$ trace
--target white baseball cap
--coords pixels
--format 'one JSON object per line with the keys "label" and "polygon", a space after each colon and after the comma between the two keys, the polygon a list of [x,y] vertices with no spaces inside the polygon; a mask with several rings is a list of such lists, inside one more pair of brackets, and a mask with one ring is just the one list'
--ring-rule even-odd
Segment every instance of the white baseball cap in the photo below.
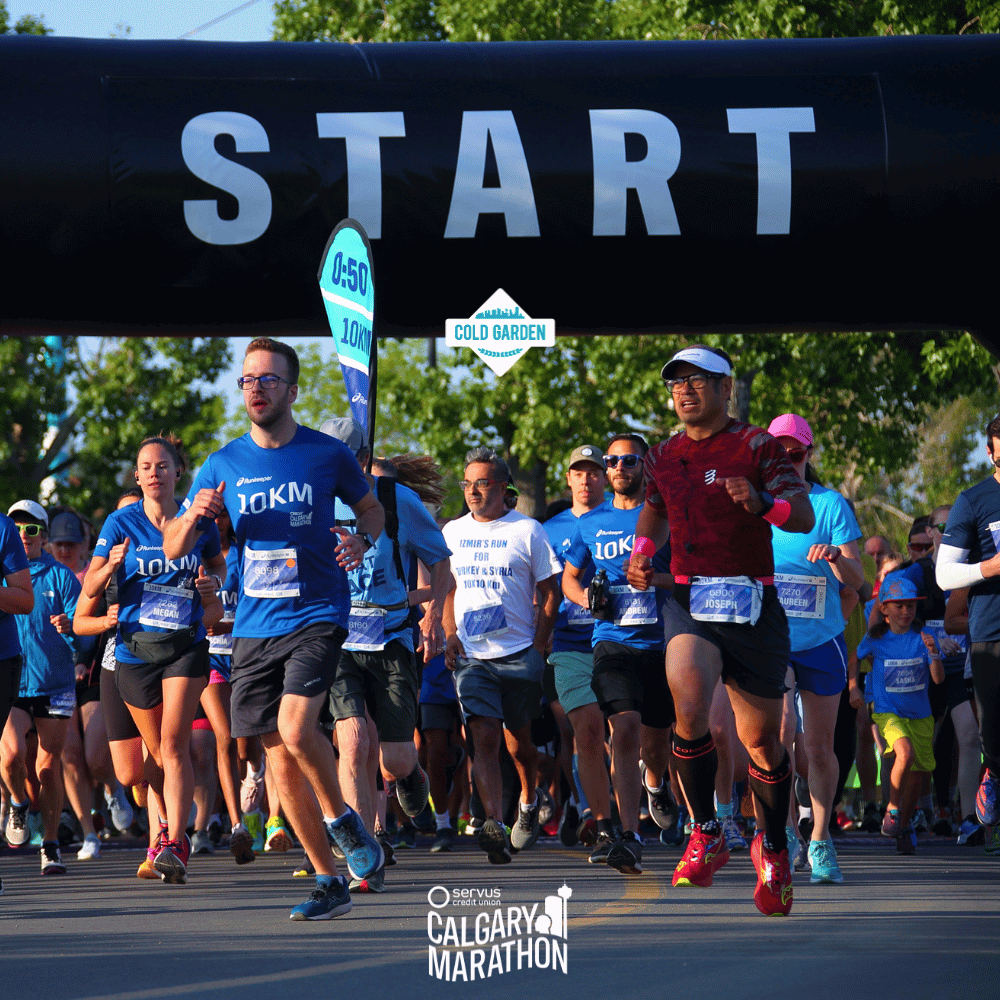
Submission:
{"label": "white baseball cap", "polygon": [[49,522],[48,517],[43,507],[35,501],[29,500],[21,500],[12,505],[8,512],[8,516],[12,516],[16,512],[22,512],[27,514],[34,520],[42,523],[47,530],[49,526]]}

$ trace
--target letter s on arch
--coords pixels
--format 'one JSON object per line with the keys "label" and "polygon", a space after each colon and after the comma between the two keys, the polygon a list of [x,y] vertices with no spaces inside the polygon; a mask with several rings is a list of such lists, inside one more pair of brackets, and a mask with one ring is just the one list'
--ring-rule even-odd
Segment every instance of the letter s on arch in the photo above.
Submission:
{"label": "letter s on arch", "polygon": [[186,224],[193,235],[204,242],[217,245],[232,245],[248,243],[262,236],[270,222],[272,210],[271,194],[266,181],[258,174],[243,165],[222,157],[214,147],[217,135],[227,134],[234,137],[236,152],[269,152],[269,141],[263,126],[255,119],[242,113],[219,111],[199,115],[187,122],[182,132],[181,143],[182,156],[188,169],[201,180],[234,196],[238,203],[237,216],[230,221],[220,218],[217,200],[185,200],[183,207]]}

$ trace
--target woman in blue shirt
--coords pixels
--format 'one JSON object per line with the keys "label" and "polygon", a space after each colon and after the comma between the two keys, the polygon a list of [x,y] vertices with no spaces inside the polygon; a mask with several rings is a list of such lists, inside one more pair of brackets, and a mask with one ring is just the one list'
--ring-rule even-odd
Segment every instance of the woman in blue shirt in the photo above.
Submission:
{"label": "woman in blue shirt", "polygon": [[215,523],[207,525],[192,553],[177,559],[165,559],[162,547],[162,525],[180,510],[173,493],[181,473],[181,459],[171,441],[158,437],[144,440],[136,458],[136,480],[143,492],[143,501],[111,513],[103,527],[84,584],[85,593],[95,598],[115,575],[118,586],[119,607],[115,674],[117,685],[156,766],[149,768],[150,785],[161,790],[168,814],[154,865],[165,881],[184,884],[190,847],[185,831],[193,797],[193,772],[190,754],[191,727],[209,669],[208,643],[203,622],[204,606],[211,605],[211,622],[221,618],[222,608],[215,594],[226,568]]}

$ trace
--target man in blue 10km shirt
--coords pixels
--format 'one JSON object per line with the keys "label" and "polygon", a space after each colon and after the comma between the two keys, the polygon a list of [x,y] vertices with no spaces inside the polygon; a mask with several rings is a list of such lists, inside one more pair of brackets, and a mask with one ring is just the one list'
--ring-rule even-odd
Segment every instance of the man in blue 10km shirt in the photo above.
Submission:
{"label": "man in blue 10km shirt", "polygon": [[[210,456],[199,471],[181,514],[164,526],[163,550],[167,558],[178,558],[191,550],[205,525],[227,506],[239,548],[240,590],[233,631],[232,710],[234,736],[260,735],[281,794],[281,801],[316,870],[317,888],[308,900],[291,911],[292,920],[328,919],[352,908],[348,884],[337,872],[326,831],[343,850],[352,875],[363,879],[383,865],[383,851],[341,796],[332,746],[321,733],[318,722],[347,632],[350,597],[346,572],[357,567],[384,527],[384,515],[352,453],[340,441],[297,424],[290,411],[298,392],[298,359],[292,347],[261,337],[249,344],[238,382],[251,423],[251,431]],[[357,520],[356,535],[336,525],[335,501],[338,497],[351,507]],[[313,790],[334,812],[326,829]]]}
{"label": "man in blue 10km shirt", "polygon": [[[661,606],[667,595],[659,589],[671,587],[669,544],[665,544],[653,557],[654,572],[647,590],[637,590],[628,584],[625,570],[632,551],[636,525],[644,503],[645,487],[643,460],[648,449],[645,441],[637,434],[620,434],[612,438],[603,459],[615,497],[579,517],[566,554],[562,585],[566,598],[583,608],[591,607],[594,615],[592,688],[612,731],[612,781],[623,830],[613,831],[608,793],[602,790],[591,804],[598,827],[598,838],[589,862],[606,863],[624,873],[641,874],[642,842],[638,834],[640,795],[640,752],[646,767],[646,788],[655,817],[669,782],[670,727],[674,720],[673,702],[664,671],[664,626]],[[606,607],[594,606],[592,582],[585,590],[582,583],[591,564],[606,578]]]}

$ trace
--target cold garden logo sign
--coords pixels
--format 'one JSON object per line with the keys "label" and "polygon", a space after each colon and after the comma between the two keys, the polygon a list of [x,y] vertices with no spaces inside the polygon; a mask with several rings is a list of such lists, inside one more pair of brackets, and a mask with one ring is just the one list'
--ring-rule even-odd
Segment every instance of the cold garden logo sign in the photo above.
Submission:
{"label": "cold garden logo sign", "polygon": [[473,981],[525,969],[548,969],[568,974],[568,902],[573,890],[564,883],[553,895],[548,895],[541,904],[502,906],[500,888],[481,889],[473,888],[451,889],[437,884],[428,891],[429,910],[427,915],[428,953],[428,975],[448,981]]}
{"label": "cold garden logo sign", "polygon": [[447,319],[446,324],[446,345],[454,347],[469,347],[499,376],[503,376],[530,347],[550,347],[555,345],[555,323],[553,319],[531,319],[501,287],[468,319]]}

